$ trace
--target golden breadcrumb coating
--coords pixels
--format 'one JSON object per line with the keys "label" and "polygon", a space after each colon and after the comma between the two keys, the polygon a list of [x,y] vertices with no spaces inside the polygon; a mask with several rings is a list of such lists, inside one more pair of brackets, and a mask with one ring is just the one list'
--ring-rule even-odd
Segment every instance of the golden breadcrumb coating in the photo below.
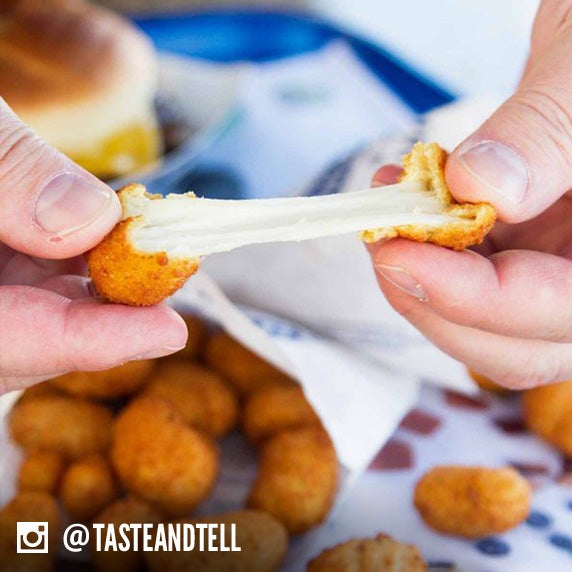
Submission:
{"label": "golden breadcrumb coating", "polygon": [[550,443],[558,448],[568,456],[572,457],[572,380],[528,390],[524,393],[523,400],[524,417],[528,428]]}
{"label": "golden breadcrumb coating", "polygon": [[212,439],[187,425],[183,417],[166,401],[151,397],[139,397],[130,403],[120,414],[114,426],[111,462],[124,487],[133,494],[143,499],[165,514],[176,517],[188,514],[211,492],[218,472],[218,451]]}
{"label": "golden breadcrumb coating", "polygon": [[219,332],[210,337],[207,342],[205,349],[204,359],[206,363],[226,379],[237,391],[242,396],[246,396],[264,387],[277,386],[297,386],[294,380],[224,332]]}
{"label": "golden breadcrumb coating", "polygon": [[190,520],[184,518],[175,522],[180,523],[203,524],[214,523],[225,526],[224,535],[226,546],[231,546],[231,525],[236,525],[236,546],[242,547],[240,552],[218,551],[169,551],[146,552],[145,555],[150,572],[277,572],[286,555],[288,546],[288,535],[282,524],[270,515],[260,511],[244,510]]}
{"label": "golden breadcrumb coating", "polygon": [[181,360],[168,360],[162,364],[143,391],[141,395],[147,397],[159,398],[167,402],[184,418],[185,422],[215,438],[220,438],[232,430],[238,422],[239,412],[238,400],[232,388],[216,373],[196,364]]}
{"label": "golden breadcrumb coating", "polygon": [[60,454],[52,451],[32,451],[24,460],[19,470],[18,483],[18,490],[30,492],[43,492],[49,494],[56,494],[65,465],[64,460]]}
{"label": "golden breadcrumb coating", "polygon": [[17,402],[10,413],[9,426],[13,440],[26,450],[52,451],[60,454],[67,459],[77,459],[92,454],[105,454],[111,446],[112,418],[111,410],[100,404],[63,395],[53,394]]}
{"label": "golden breadcrumb coating", "polygon": [[90,521],[94,516],[115,500],[119,492],[109,461],[101,456],[92,456],[79,460],[69,466],[62,479],[59,494],[60,499],[64,508],[73,521],[82,522]]}
{"label": "golden breadcrumb coating", "polygon": [[19,397],[17,403],[19,404],[25,401],[32,400],[46,396],[62,395],[62,392],[55,387],[51,382],[53,380],[47,380],[31,386],[25,389]]}
{"label": "golden breadcrumb coating", "polygon": [[488,203],[468,204],[458,204],[452,196],[445,180],[444,169],[448,154],[436,143],[424,144],[418,141],[409,154],[403,157],[402,163],[404,171],[399,181],[425,181],[429,190],[433,191],[443,204],[443,213],[463,219],[438,227],[431,227],[423,225],[408,225],[367,230],[360,235],[367,244],[382,239],[400,237],[420,242],[428,242],[457,250],[462,250],[470,246],[481,243],[487,233],[492,229],[497,216],[496,209]]}
{"label": "golden breadcrumb coating", "polygon": [[153,370],[156,363],[152,360],[138,360],[128,362],[117,367],[102,371],[90,372],[71,372],[58,377],[51,380],[52,386],[66,393],[80,397],[107,400],[134,393],[140,389]]}
{"label": "golden breadcrumb coating", "polygon": [[324,551],[310,562],[307,569],[308,572],[427,572],[427,566],[418,549],[414,546],[397,542],[387,535],[380,534],[372,539],[355,539],[342,543]]}
{"label": "golden breadcrumb coating", "polygon": [[248,507],[268,512],[282,522],[291,534],[300,534],[323,522],[328,515],[333,505],[338,486],[339,466],[334,448],[326,432],[322,428],[308,427],[283,432],[271,438],[262,445],[260,452],[258,474],[247,502]]}
{"label": "golden breadcrumb coating", "polygon": [[[183,286],[187,279],[197,271],[200,263],[199,259],[171,258],[164,252],[147,253],[138,251],[134,248],[130,239],[130,232],[142,223],[139,216],[122,220],[103,241],[85,255],[90,274],[98,294],[109,301],[134,306],[149,306],[159,303]],[[145,193],[149,198],[162,199],[160,195],[147,195],[143,186],[134,184],[125,187],[117,193],[125,211],[124,198],[130,194]]]}
{"label": "golden breadcrumb coating", "polygon": [[309,426],[321,427],[321,422],[315,411],[307,400],[301,387],[295,386],[272,386],[261,389],[249,396],[245,404],[243,415],[243,432],[252,443],[259,443],[276,434],[286,430]]}
{"label": "golden breadcrumb coating", "polygon": [[481,467],[441,466],[433,469],[424,475],[416,486],[414,497],[414,505],[427,525],[438,532],[468,538],[477,538],[502,533],[517,526],[529,516],[532,492],[529,483],[512,468],[493,469]]}

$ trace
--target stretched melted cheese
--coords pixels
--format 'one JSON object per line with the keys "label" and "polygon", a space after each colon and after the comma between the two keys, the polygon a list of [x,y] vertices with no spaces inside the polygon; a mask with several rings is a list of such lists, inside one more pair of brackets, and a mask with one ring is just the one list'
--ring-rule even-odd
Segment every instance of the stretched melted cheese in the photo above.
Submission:
{"label": "stretched melted cheese", "polygon": [[461,249],[480,242],[494,224],[496,212],[489,204],[459,204],[454,201],[445,183],[443,170],[447,155],[437,144],[419,144],[403,159],[404,174],[400,183],[380,188],[336,195],[236,201],[196,198],[192,193],[164,197],[148,195],[142,185],[130,185],[121,190],[119,195],[123,206],[123,219],[104,241],[87,255],[91,275],[98,293],[110,301],[134,305],[149,305],[157,303],[177,290],[198,268],[202,257],[255,243],[294,241],[358,232],[366,243],[397,236],[431,242],[455,249]]}

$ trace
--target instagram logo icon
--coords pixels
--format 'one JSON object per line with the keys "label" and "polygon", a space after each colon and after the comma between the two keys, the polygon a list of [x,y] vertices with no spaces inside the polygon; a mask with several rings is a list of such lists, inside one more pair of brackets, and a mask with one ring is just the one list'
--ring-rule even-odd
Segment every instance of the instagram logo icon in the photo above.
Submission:
{"label": "instagram logo icon", "polygon": [[48,522],[17,522],[17,553],[48,553]]}

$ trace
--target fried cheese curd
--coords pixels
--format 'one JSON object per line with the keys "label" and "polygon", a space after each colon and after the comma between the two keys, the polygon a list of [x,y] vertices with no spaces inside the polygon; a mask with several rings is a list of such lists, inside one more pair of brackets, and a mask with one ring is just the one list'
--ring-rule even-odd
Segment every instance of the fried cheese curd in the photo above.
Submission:
{"label": "fried cheese curd", "polygon": [[308,426],[321,427],[321,422],[315,411],[307,400],[301,387],[294,386],[272,386],[263,388],[249,396],[244,407],[242,418],[243,433],[252,443],[257,444],[274,435],[283,431]]}
{"label": "fried cheese curd", "polygon": [[239,407],[237,398],[233,390],[218,374],[205,368],[187,361],[177,360],[171,360],[163,363],[140,395],[161,399],[167,402],[184,418],[185,422],[215,438],[221,438],[236,426],[239,415]]}
{"label": "fried cheese curd", "polygon": [[324,551],[308,564],[307,572],[427,572],[428,568],[417,548],[412,545],[399,543],[386,535],[380,534],[372,539],[354,539],[337,545]]}
{"label": "fried cheese curd", "polygon": [[150,572],[274,572],[278,571],[286,555],[288,547],[288,533],[280,522],[265,512],[249,510],[244,510],[214,516],[190,520],[184,519],[175,522],[196,524],[201,523],[225,525],[225,545],[231,547],[231,525],[236,524],[236,546],[242,547],[240,552],[176,551],[169,552],[165,551],[149,552],[145,554]]}
{"label": "fried cheese curd", "polygon": [[216,479],[219,466],[217,449],[212,439],[188,425],[183,416],[164,400],[150,397],[140,397],[131,402],[119,415],[114,426],[111,456],[112,464],[123,485],[127,491],[145,500],[158,510],[173,517],[189,514],[210,493]]}
{"label": "fried cheese curd", "polygon": [[119,190],[119,196],[123,209],[123,218],[107,237],[86,255],[89,271],[98,294],[109,301],[137,306],[153,305],[173,294],[197,271],[203,257],[247,245],[269,242],[297,241],[357,232],[365,243],[398,236],[421,242],[429,242],[459,250],[481,242],[496,220],[496,211],[490,204],[459,204],[455,202],[445,182],[444,171],[447,153],[435,143],[417,143],[403,161],[404,173],[399,183],[376,189],[323,196],[244,200],[223,200],[198,198],[193,194],[160,196],[148,194],[144,186],[133,184]]}
{"label": "fried cheese curd", "polygon": [[66,393],[80,397],[84,397],[102,400],[112,399],[137,392],[143,385],[153,370],[155,364],[154,360],[135,360],[108,370],[93,372],[71,372],[58,377],[51,380],[51,384],[56,388]]}
{"label": "fried cheese curd", "polygon": [[523,522],[529,516],[532,492],[529,483],[512,468],[502,468],[496,469],[480,467],[450,466],[439,466],[426,473],[416,485],[414,497],[414,504],[425,523],[431,528],[441,533],[468,538],[479,538],[508,531]]}
{"label": "fried cheese curd", "polygon": [[309,427],[282,432],[266,441],[260,449],[258,474],[246,504],[250,508],[266,511],[283,523],[291,534],[302,533],[323,522],[328,515],[333,505],[338,486],[339,466],[334,448],[326,432],[320,428]]}
{"label": "fried cheese curd", "polygon": [[10,413],[9,424],[12,439],[26,451],[51,451],[59,454],[66,459],[73,460],[93,454],[104,454],[110,449],[113,418],[111,410],[100,404],[68,396],[56,394],[48,394],[34,398],[28,398],[17,402]]}
{"label": "fried cheese curd", "polygon": [[[113,525],[115,530],[119,530],[119,526],[124,523],[143,524],[157,524],[164,521],[164,516],[142,500],[132,497],[127,497],[109,505],[93,519],[93,522],[108,525]],[[144,556],[142,551],[128,550],[130,551],[97,550],[95,535],[91,535],[90,542],[90,548],[91,558],[95,568],[99,572],[141,572],[144,568]],[[125,534],[128,538],[130,547],[132,547],[135,539],[134,530],[130,528]],[[137,530],[138,539],[138,546],[142,546],[143,538],[143,530]]]}
{"label": "fried cheese curd", "polygon": [[82,522],[87,522],[117,498],[119,491],[110,463],[106,458],[99,456],[92,456],[77,461],[69,466],[62,479],[59,496],[64,508],[73,521]]}
{"label": "fried cheese curd", "polygon": [[18,399],[19,404],[25,402],[23,401],[32,400],[46,396],[60,395],[63,393],[57,389],[51,382],[51,380],[47,380],[31,386],[25,389],[21,394]]}
{"label": "fried cheese curd", "polygon": [[232,384],[240,396],[246,396],[262,388],[276,385],[285,386],[297,386],[294,380],[282,372],[224,332],[220,332],[211,336],[206,345],[204,357],[205,362]]}
{"label": "fried cheese curd", "polygon": [[523,403],[524,417],[527,427],[542,438],[562,451],[566,455],[572,457],[572,380],[527,390],[523,396]]}
{"label": "fried cheese curd", "polygon": [[65,466],[64,460],[60,454],[52,451],[32,451],[23,461],[19,469],[18,482],[18,490],[21,492],[41,492],[53,495],[56,494]]}
{"label": "fried cheese curd", "polygon": [[[54,497],[45,493],[35,492],[21,492],[0,510],[0,567],[7,572],[53,572],[61,534],[60,531],[61,523],[59,511]],[[47,534],[47,553],[17,553],[17,522],[46,523],[48,527]],[[34,544],[40,540],[33,528],[26,536],[25,540],[30,545]]]}

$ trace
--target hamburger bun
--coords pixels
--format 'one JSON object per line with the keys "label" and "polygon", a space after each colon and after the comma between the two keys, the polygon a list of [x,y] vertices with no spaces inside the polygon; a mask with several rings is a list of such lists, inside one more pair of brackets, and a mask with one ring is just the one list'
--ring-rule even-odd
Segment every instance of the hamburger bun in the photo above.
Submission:
{"label": "hamburger bun", "polygon": [[80,0],[6,0],[0,8],[0,94],[19,116],[45,139],[83,167],[102,178],[109,178],[129,172],[153,161],[161,153],[161,143],[153,106],[157,85],[158,66],[154,50],[148,39],[124,18]]}

